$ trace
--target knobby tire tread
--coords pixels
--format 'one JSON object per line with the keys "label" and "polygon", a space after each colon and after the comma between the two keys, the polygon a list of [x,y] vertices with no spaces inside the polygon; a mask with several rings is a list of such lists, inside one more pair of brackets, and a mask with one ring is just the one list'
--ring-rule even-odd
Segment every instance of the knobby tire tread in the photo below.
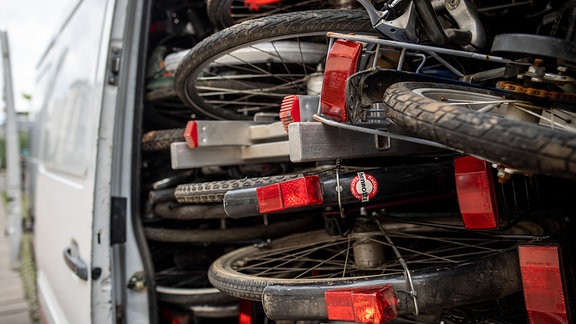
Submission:
{"label": "knobby tire tread", "polygon": [[162,151],[169,150],[171,143],[176,142],[184,142],[184,129],[178,128],[173,129],[155,130],[143,134],[141,143],[143,152],[157,152]]}

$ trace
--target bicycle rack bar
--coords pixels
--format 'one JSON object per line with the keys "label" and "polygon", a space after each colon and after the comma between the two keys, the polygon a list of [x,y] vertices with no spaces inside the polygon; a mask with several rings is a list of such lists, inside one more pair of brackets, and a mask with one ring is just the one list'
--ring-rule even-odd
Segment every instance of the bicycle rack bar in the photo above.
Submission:
{"label": "bicycle rack bar", "polygon": [[250,121],[193,120],[188,123],[186,136],[195,138],[194,144],[192,148],[199,147],[236,145],[250,145],[256,142],[261,141],[281,138],[285,138],[286,135],[280,122],[276,122],[271,124],[255,124]]}
{"label": "bicycle rack bar", "polygon": [[441,148],[407,142],[385,136],[363,133],[336,127],[330,127],[318,122],[297,122],[290,124],[288,128],[290,148],[290,160],[293,162],[302,162],[317,161],[337,159],[348,159],[381,156],[393,156],[441,152]]}
{"label": "bicycle rack bar", "polygon": [[220,166],[239,165],[251,163],[268,162],[276,162],[289,161],[289,148],[288,141],[274,142],[248,145],[224,146],[209,146],[190,149],[185,142],[180,142],[172,143],[170,148],[171,152],[171,163],[173,169],[183,169],[196,168],[208,166]]}
{"label": "bicycle rack bar", "polygon": [[420,51],[428,53],[436,53],[462,57],[467,58],[506,64],[529,65],[517,62],[501,57],[497,56],[464,51],[438,47],[417,44],[394,41],[383,39],[377,39],[368,36],[345,34],[330,32],[328,32],[326,37],[335,38],[378,44],[385,46],[400,48],[404,48],[410,50]]}
{"label": "bicycle rack bar", "polygon": [[217,166],[240,165],[249,163],[289,161],[289,147],[286,134],[280,122],[276,122],[269,124],[256,124],[250,121],[237,121],[193,120],[188,123],[185,133],[186,142],[178,142],[170,144],[172,169],[185,169],[209,166]]}

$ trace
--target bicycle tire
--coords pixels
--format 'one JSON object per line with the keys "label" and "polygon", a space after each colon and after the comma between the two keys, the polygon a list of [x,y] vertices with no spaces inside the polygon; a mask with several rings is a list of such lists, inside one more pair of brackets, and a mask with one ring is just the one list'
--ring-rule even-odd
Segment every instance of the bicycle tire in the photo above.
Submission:
{"label": "bicycle tire", "polygon": [[488,95],[502,96],[504,93],[475,87],[437,83],[404,82],[391,85],[385,92],[384,102],[387,106],[387,116],[402,127],[423,138],[438,142],[460,151],[478,156],[505,166],[533,173],[541,173],[564,178],[576,179],[576,136],[572,133],[531,123],[493,116],[487,113],[478,113],[460,105],[452,105],[416,94],[415,90],[424,88],[445,89]]}
{"label": "bicycle tire", "polygon": [[[265,289],[272,286],[308,287],[312,290],[327,286],[352,285],[365,283],[371,280],[379,281],[378,285],[389,283],[399,286],[401,291],[406,289],[406,279],[403,269],[393,269],[396,267],[400,268],[398,260],[389,260],[395,263],[391,269],[387,268],[389,264],[385,263],[378,267],[370,274],[355,271],[352,265],[354,258],[350,242],[346,252],[333,242],[338,242],[346,247],[349,237],[329,236],[322,230],[313,232],[294,234],[271,242],[269,246],[250,246],[238,249],[221,256],[211,264],[208,273],[209,282],[221,291],[234,297],[255,300],[262,300]],[[504,256],[508,257],[516,242],[510,241],[500,249],[481,255],[474,245],[489,246],[479,238],[472,239],[470,235],[460,233],[462,242],[471,239],[466,244],[474,251],[468,255],[456,255],[463,250],[454,251],[454,255],[448,258],[461,258],[463,259],[445,261],[446,256],[441,256],[436,260],[427,257],[436,249],[443,251],[425,236],[426,230],[419,230],[413,225],[408,225],[404,230],[400,228],[387,234],[398,236],[406,235],[401,251],[408,253],[414,253],[412,249],[421,248],[423,253],[422,268],[412,268],[417,262],[412,255],[403,256],[407,262],[414,281],[420,289],[425,290],[428,284],[425,279],[439,273],[439,268],[448,271],[451,266],[472,265],[476,262],[486,261],[491,258],[500,260]],[[350,276],[343,276],[342,270],[329,277],[323,273],[322,264],[327,260],[331,261],[326,266],[331,272],[337,265],[348,264]],[[504,295],[518,291],[520,283],[516,282],[509,288],[500,287]],[[335,255],[348,258],[350,252],[349,263],[335,263],[341,259],[332,259]],[[324,254],[316,262],[314,253],[324,250],[328,253],[328,257]],[[439,240],[448,245],[452,244],[447,237],[445,231]],[[504,242],[498,237],[493,243],[495,247]],[[415,235],[409,240],[410,227]],[[438,303],[438,300],[430,300],[430,304]],[[303,248],[309,248],[310,254]],[[393,253],[390,259],[396,259]],[[390,274],[384,274],[384,268]],[[303,260],[298,260],[301,255]],[[345,265],[343,272],[347,270]],[[423,298],[427,298],[419,294]]]}
{"label": "bicycle tire", "polygon": [[211,203],[222,202],[225,193],[230,190],[255,186],[275,183],[292,179],[299,177],[302,174],[287,174],[285,175],[239,179],[235,179],[209,182],[182,184],[177,186],[173,195],[178,203]]}
{"label": "bicycle tire", "polygon": [[162,151],[169,150],[171,143],[176,142],[184,142],[184,129],[176,128],[175,129],[155,130],[143,134],[141,144],[143,152],[157,152]]}
{"label": "bicycle tire", "polygon": [[[366,12],[362,10],[346,10],[324,9],[275,15],[246,21],[215,33],[194,46],[181,61],[175,73],[174,85],[180,99],[190,108],[215,119],[238,120],[251,120],[257,111],[277,112],[284,96],[290,94],[305,94],[307,87],[305,82],[310,75],[317,72],[317,67],[326,58],[326,32],[357,33],[375,34]],[[268,84],[268,88],[254,88],[251,92],[235,90],[233,83],[254,82],[257,77]],[[209,79],[225,79],[231,84],[230,89],[219,88],[211,89],[202,83]],[[323,43],[309,41],[301,43],[305,38],[312,37],[317,41],[319,35]],[[267,72],[270,66],[280,69],[284,73]],[[238,55],[236,50],[246,51],[241,59],[230,55]],[[258,54],[259,63],[254,63],[254,53]],[[282,51],[275,48],[276,44],[282,45]],[[226,68],[226,73],[213,70]],[[307,49],[307,53],[297,53],[302,49]],[[205,99],[213,96],[213,100]],[[284,57],[290,55],[289,59]]]}
{"label": "bicycle tire", "polygon": [[[258,8],[251,8],[245,4],[245,0],[207,0],[206,5],[209,20],[218,28],[225,28],[244,21],[250,19],[290,12],[326,8],[327,1],[318,0],[316,1],[304,1],[294,0],[282,1],[278,3],[258,6]],[[303,2],[303,4],[298,3]]]}
{"label": "bicycle tire", "polygon": [[158,300],[164,302],[174,304],[190,306],[191,305],[223,305],[237,302],[237,299],[228,295],[222,293],[215,288],[177,288],[161,286],[156,286],[156,291]]}
{"label": "bicycle tire", "polygon": [[313,225],[319,223],[318,219],[314,217],[299,217],[270,223],[270,224],[253,225],[249,226],[220,229],[201,228],[195,229],[177,228],[179,229],[154,227],[149,226],[144,228],[144,233],[149,240],[171,243],[201,243],[222,242],[243,241],[281,236]]}
{"label": "bicycle tire", "polygon": [[224,208],[222,204],[193,204],[183,205],[172,202],[165,202],[163,203],[159,203],[154,206],[154,213],[164,219],[179,220],[190,220],[213,219],[221,219],[227,217]]}

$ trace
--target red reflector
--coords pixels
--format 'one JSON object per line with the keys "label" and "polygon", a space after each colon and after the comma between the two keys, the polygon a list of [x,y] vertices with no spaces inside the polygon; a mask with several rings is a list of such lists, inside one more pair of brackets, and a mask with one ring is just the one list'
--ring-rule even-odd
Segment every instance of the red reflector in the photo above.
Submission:
{"label": "red reflector", "polygon": [[261,5],[262,6],[263,6],[275,4],[281,2],[281,0],[245,0],[244,2],[244,6],[246,6],[250,8],[250,10],[257,11],[259,11]]}
{"label": "red reflector", "polygon": [[282,122],[284,130],[288,132],[288,125],[293,122],[300,122],[300,101],[298,95],[291,95],[285,97],[282,102],[279,116]]}
{"label": "red reflector", "polygon": [[345,105],[346,99],[346,81],[349,76],[356,72],[358,58],[362,49],[362,45],[356,42],[343,40],[336,40],[329,52],[325,69],[321,97],[321,110],[323,114],[328,116],[337,121],[347,121],[348,118]]}
{"label": "red reflector", "polygon": [[564,291],[560,266],[559,249],[557,245],[520,245],[518,248],[522,281],[526,307],[530,323],[548,323],[552,324],[559,323],[568,323],[568,316],[565,304]]}
{"label": "red reflector", "polygon": [[185,140],[189,148],[194,148],[198,147],[198,141],[197,122],[195,121],[189,121],[186,126],[185,128],[184,135]]}
{"label": "red reflector", "polygon": [[241,299],[239,303],[239,314],[238,323],[241,324],[252,324],[252,301],[248,300]]}
{"label": "red reflector", "polygon": [[323,200],[319,176],[307,176],[287,181],[265,186],[256,189],[259,211],[262,214],[288,209],[321,204]]}
{"label": "red reflector", "polygon": [[374,287],[351,290],[330,290],[325,292],[325,297],[328,315],[329,320],[376,324],[384,323],[397,317],[398,300],[391,285],[385,285],[381,287]]}
{"label": "red reflector", "polygon": [[455,159],[455,167],[456,189],[460,210],[465,227],[469,229],[493,229],[498,227],[498,211],[495,196],[493,180],[489,164],[485,161],[470,156],[466,156]]}

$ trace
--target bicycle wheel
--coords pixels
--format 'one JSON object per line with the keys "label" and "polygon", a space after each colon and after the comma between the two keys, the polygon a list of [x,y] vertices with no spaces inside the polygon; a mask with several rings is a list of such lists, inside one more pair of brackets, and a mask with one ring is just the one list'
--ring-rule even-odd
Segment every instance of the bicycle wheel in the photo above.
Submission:
{"label": "bicycle wheel", "polygon": [[177,186],[174,195],[177,202],[182,203],[209,203],[222,202],[225,193],[230,190],[255,186],[260,185],[275,183],[292,179],[299,177],[302,174],[286,174],[288,175],[283,175],[264,177],[226,180],[209,182],[182,184]]}
{"label": "bicycle wheel", "polygon": [[217,220],[211,223],[206,220],[197,224],[189,224],[183,225],[182,223],[172,224],[166,222],[159,225],[161,226],[146,226],[143,231],[148,239],[159,242],[178,243],[199,243],[222,242],[243,241],[283,236],[302,229],[321,224],[321,220],[316,217],[308,215],[296,217],[292,214],[290,218],[286,218],[276,217],[267,223],[262,222],[256,223],[249,222],[246,218],[235,225],[231,223],[235,220],[226,219],[228,223],[226,228],[221,228],[221,223]]}
{"label": "bicycle wheel", "polygon": [[[426,300],[428,291],[426,280],[445,270],[446,277],[440,280],[451,280],[452,267],[479,262],[487,262],[489,258],[507,255],[517,242],[500,238],[477,236],[468,232],[442,230],[421,226],[391,223],[379,225],[375,230],[354,232],[347,236],[329,236],[323,231],[296,234],[273,241],[267,246],[252,246],[239,249],[224,255],[213,262],[209,270],[208,277],[213,286],[234,297],[256,300],[262,300],[264,289],[269,286],[279,286],[283,285],[317,287],[348,285],[378,280],[380,285],[388,283],[399,286],[402,291],[406,290],[406,270],[412,274],[412,279],[419,297],[419,305],[442,303],[438,300]],[[518,290],[516,286],[508,288],[503,285],[498,293],[510,294]],[[408,270],[404,268],[394,248],[398,251],[407,264]],[[460,297],[453,289],[454,301]],[[445,307],[451,306],[446,300]],[[443,290],[438,286],[432,289]],[[514,263],[513,258],[507,263]],[[492,269],[496,274],[498,269]]]}
{"label": "bicycle wheel", "polygon": [[151,248],[156,267],[155,278],[157,297],[159,301],[186,306],[195,305],[221,305],[233,303],[237,300],[220,292],[215,288],[210,285],[207,276],[207,270],[210,264],[218,255],[222,255],[230,247],[215,245],[180,245],[175,246],[170,244],[166,245],[156,245]]}
{"label": "bicycle wheel", "polygon": [[222,204],[188,204],[184,205],[172,202],[162,202],[164,203],[159,203],[154,206],[154,213],[164,219],[181,220],[190,220],[213,219],[222,219],[227,217],[224,208]]}
{"label": "bicycle wheel", "polygon": [[176,91],[183,102],[192,108],[212,118],[233,120],[252,119],[254,114],[260,112],[277,113],[284,97],[290,94],[319,94],[319,87],[322,76],[322,67],[327,51],[326,32],[361,33],[375,33],[364,10],[333,10],[327,9],[276,15],[247,21],[225,29],[212,35],[193,47],[181,61],[176,71],[174,83]]}
{"label": "bicycle wheel", "polygon": [[506,98],[506,93],[474,87],[437,83],[405,82],[392,85],[386,90],[384,101],[387,106],[387,116],[401,126],[421,137],[444,144],[462,152],[479,156],[504,166],[532,173],[542,173],[570,179],[576,179],[576,129],[573,125],[574,113],[554,108],[538,107],[526,101]]}
{"label": "bicycle wheel", "polygon": [[143,134],[141,142],[143,152],[153,152],[164,151],[169,150],[171,143],[176,142],[181,142],[185,141],[184,136],[184,129],[177,128],[175,129],[155,130]]}
{"label": "bicycle wheel", "polygon": [[268,1],[264,4],[260,4],[247,0],[208,0],[206,4],[208,16],[211,22],[219,28],[225,28],[247,20],[284,13],[299,11],[330,8],[335,8],[336,1],[310,0],[288,0],[280,1],[276,0]]}

